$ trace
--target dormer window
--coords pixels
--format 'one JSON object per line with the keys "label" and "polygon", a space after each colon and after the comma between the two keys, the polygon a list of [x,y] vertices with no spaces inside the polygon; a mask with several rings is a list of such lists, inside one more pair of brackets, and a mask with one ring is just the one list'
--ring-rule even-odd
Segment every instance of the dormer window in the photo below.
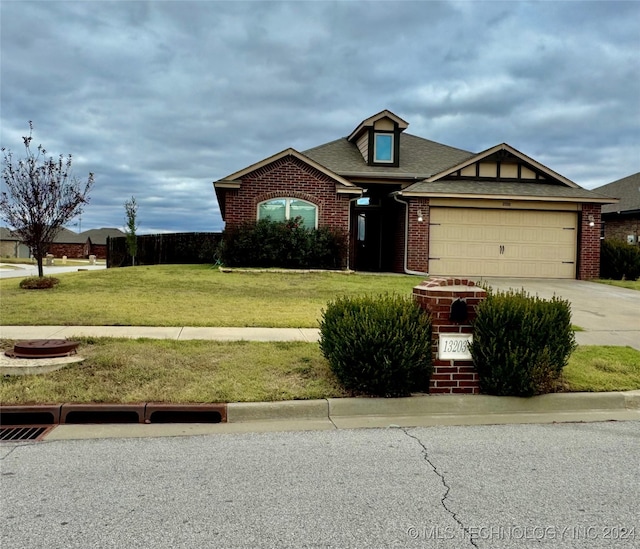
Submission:
{"label": "dormer window", "polygon": [[373,161],[376,163],[394,163],[394,135],[390,133],[376,133],[374,135],[374,157]]}
{"label": "dormer window", "polygon": [[367,165],[385,167],[400,167],[400,135],[407,128],[408,123],[389,111],[385,110],[365,120],[346,138],[357,147]]}

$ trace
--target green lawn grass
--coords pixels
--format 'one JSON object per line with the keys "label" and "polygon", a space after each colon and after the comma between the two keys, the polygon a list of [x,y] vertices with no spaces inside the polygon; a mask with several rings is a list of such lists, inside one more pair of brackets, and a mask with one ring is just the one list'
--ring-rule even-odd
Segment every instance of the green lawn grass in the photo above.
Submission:
{"label": "green lawn grass", "polygon": [[377,275],[315,272],[311,273],[243,272],[223,273],[206,265],[159,265],[56,274],[60,282],[54,289],[25,291],[19,288],[17,279],[0,280],[0,293],[2,302],[1,323],[5,325],[129,325],[152,326],[204,326],[317,327],[321,314],[328,301],[338,296],[393,292],[410,295],[413,287],[423,281],[422,277],[403,275]]}
{"label": "green lawn grass", "polygon": [[598,279],[593,281],[604,284],[612,285],[624,288],[636,290],[640,291],[640,279],[635,281],[629,280],[618,280],[602,279]]}
{"label": "green lawn grass", "polygon": [[[83,403],[102,402],[115,403],[158,402],[189,403],[214,402],[274,401],[297,399],[311,399],[346,396],[320,352],[318,344],[298,342],[276,342],[270,343],[152,340],[147,339],[129,340],[109,338],[82,338],[79,353],[85,361],[48,374],[17,376],[5,376],[0,382],[0,401],[4,404]],[[11,342],[4,340],[4,348],[11,348]]]}
{"label": "green lawn grass", "polygon": [[623,391],[640,389],[640,352],[630,347],[598,346],[581,346],[571,355],[569,363],[563,372],[563,388],[567,391]]}
{"label": "green lawn grass", "polygon": [[[0,401],[4,404],[82,403],[101,402],[115,403],[158,402],[190,403],[272,401],[327,398],[349,396],[340,386],[316,343],[292,342],[272,343],[153,340],[148,339],[80,338],[79,353],[85,361],[48,374],[21,376],[6,376],[0,380]],[[564,372],[562,384],[562,391],[611,391],[640,389],[640,351],[626,347],[607,347],[587,346],[574,352]],[[1,349],[12,348],[13,342],[0,340]]]}

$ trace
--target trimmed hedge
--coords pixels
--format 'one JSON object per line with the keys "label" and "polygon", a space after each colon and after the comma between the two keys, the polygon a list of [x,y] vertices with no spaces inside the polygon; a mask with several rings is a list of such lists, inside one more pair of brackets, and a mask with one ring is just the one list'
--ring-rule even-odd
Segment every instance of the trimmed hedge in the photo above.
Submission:
{"label": "trimmed hedge", "polygon": [[601,240],[600,273],[600,278],[619,280],[637,280],[640,276],[640,248],[622,241],[616,240]]}
{"label": "trimmed hedge", "polygon": [[327,308],[322,311],[320,348],[340,382],[346,389],[355,393],[387,397],[406,396],[415,391],[428,391],[432,371],[431,354],[431,317],[417,305],[413,299],[394,295],[343,297],[328,303]]}
{"label": "trimmed hedge", "polygon": [[571,327],[571,316],[570,303],[555,296],[550,300],[533,297],[523,290],[502,292],[489,289],[487,298],[477,306],[477,318],[474,322],[474,335],[470,350],[479,378],[481,392],[501,396],[531,396],[553,391],[570,356],[576,347],[575,336]]}
{"label": "trimmed hedge", "polygon": [[305,228],[301,223],[301,218],[297,218],[282,222],[276,222],[266,219],[255,222],[249,222],[225,230],[219,252],[222,263],[230,267],[258,267],[267,268],[271,267],[290,268],[341,269],[346,266],[347,239],[344,233],[325,227],[314,229]]}

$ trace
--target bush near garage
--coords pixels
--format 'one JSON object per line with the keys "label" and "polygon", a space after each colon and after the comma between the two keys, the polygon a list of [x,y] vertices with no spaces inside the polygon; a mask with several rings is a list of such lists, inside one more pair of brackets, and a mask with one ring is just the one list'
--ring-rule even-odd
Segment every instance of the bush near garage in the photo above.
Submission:
{"label": "bush near garage", "polygon": [[300,217],[286,221],[276,222],[266,219],[255,222],[249,222],[225,230],[219,252],[222,263],[230,267],[254,267],[269,268],[273,267],[307,269],[343,269],[346,265],[346,237],[343,233],[327,227],[313,229],[305,228]]}
{"label": "bush near garage", "polygon": [[531,296],[523,290],[517,291],[495,292],[488,287],[487,298],[477,306],[473,339],[470,349],[474,364],[478,372],[481,393],[502,396],[519,396],[526,397],[549,392],[555,390],[562,371],[576,347],[575,336],[571,326],[571,316],[570,303],[555,296],[550,301]]}
{"label": "bush near garage", "polygon": [[406,396],[415,391],[428,391],[432,371],[431,352],[431,318],[412,298],[387,294],[378,296],[342,297],[328,303],[326,310],[322,310],[320,349],[344,388],[354,393],[385,397]]}
{"label": "bush near garage", "polygon": [[640,276],[640,248],[619,240],[601,240],[600,273],[601,278],[617,280],[637,280]]}

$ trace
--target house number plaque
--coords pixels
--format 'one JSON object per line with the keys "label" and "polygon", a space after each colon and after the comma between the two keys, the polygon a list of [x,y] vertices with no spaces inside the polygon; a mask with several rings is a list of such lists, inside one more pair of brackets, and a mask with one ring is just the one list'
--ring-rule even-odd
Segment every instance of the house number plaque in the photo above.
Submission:
{"label": "house number plaque", "polygon": [[438,360],[471,360],[472,358],[469,350],[469,346],[472,340],[472,334],[440,334],[438,346]]}

